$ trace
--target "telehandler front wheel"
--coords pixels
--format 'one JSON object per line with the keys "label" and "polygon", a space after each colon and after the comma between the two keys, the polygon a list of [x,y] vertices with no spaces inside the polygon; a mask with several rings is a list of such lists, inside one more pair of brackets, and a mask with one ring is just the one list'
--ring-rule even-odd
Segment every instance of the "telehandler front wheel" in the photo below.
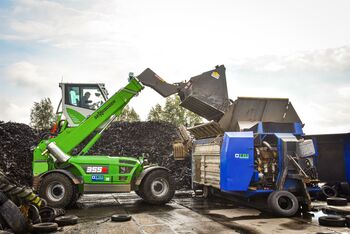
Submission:
{"label": "telehandler front wheel", "polygon": [[62,174],[58,173],[51,173],[51,174],[44,176],[40,184],[39,191],[39,195],[46,200],[48,205],[52,207],[61,208],[65,208],[71,204],[72,200],[74,200],[76,196],[76,190],[75,186],[68,177]]}
{"label": "telehandler front wheel", "polygon": [[140,193],[145,202],[158,205],[167,203],[168,202],[173,198],[175,191],[175,185],[173,180],[170,176],[167,170],[155,170],[150,172],[142,182],[140,188]]}

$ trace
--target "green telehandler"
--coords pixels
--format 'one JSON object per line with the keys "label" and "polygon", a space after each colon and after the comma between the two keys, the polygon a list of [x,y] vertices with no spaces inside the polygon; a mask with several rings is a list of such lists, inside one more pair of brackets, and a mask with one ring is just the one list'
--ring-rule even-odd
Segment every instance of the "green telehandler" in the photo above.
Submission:
{"label": "green telehandler", "polygon": [[[164,167],[153,165],[148,165],[142,156],[136,158],[125,156],[88,156],[89,150],[98,140],[132,98],[136,96],[146,86],[151,87],[165,97],[177,92],[184,85],[180,84],[169,84],[165,82],[150,69],[147,69],[137,77],[130,73],[128,83],[125,87],[121,89],[108,99],[106,91],[103,84],[60,84],[62,91],[62,99],[60,103],[62,111],[56,125],[49,136],[45,136],[33,152],[33,188],[50,206],[64,208],[74,205],[82,194],[93,193],[111,193],[135,191],[144,201],[153,204],[164,204],[170,201],[174,194],[175,186],[168,169]],[[78,154],[73,156],[72,151],[85,141],[89,141]]]}

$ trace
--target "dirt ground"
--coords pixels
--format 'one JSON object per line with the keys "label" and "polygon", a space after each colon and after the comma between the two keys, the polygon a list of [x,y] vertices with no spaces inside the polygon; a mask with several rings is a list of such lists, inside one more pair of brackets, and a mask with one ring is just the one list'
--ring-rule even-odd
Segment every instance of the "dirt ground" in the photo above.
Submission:
{"label": "dirt ground", "polygon": [[[141,233],[143,234],[154,233],[263,233],[349,233],[349,228],[337,228],[323,227],[318,225],[317,219],[322,213],[321,208],[324,204],[315,204],[321,210],[291,218],[280,218],[274,217],[267,212],[263,212],[255,209],[242,206],[242,203],[228,200],[221,197],[215,197],[211,199],[205,199],[201,197],[192,197],[189,192],[182,192],[177,194],[173,200],[168,204],[164,206],[153,206],[146,204],[134,193],[90,195],[86,195],[81,198],[78,203],[78,208],[67,211],[67,214],[76,214],[80,219],[77,225],[60,228],[58,232],[71,233]],[[129,214],[133,218],[129,221],[120,223],[111,221],[110,218],[114,214]]]}

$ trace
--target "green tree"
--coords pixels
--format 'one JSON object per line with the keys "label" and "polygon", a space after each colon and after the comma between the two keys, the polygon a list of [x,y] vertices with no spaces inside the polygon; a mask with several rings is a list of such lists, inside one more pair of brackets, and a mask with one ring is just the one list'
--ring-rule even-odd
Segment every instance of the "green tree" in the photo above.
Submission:
{"label": "green tree", "polygon": [[118,121],[133,122],[136,121],[140,121],[140,118],[136,111],[128,106],[126,106],[122,111],[121,116],[120,114],[117,118]]}
{"label": "green tree", "polygon": [[172,123],[177,126],[182,125],[189,127],[199,124],[203,122],[202,118],[196,114],[180,106],[181,101],[179,97],[177,96],[171,96],[166,99],[166,102],[164,108],[160,107],[162,106],[158,104],[156,106],[152,107],[148,115],[148,120],[151,121],[163,121]]}
{"label": "green tree", "polygon": [[34,129],[39,130],[46,130],[50,128],[55,120],[55,116],[50,98],[45,98],[38,102],[34,102],[34,104],[32,108],[31,109],[30,120],[30,124]]}
{"label": "green tree", "polygon": [[158,122],[163,121],[162,110],[163,112],[161,105],[159,104],[157,104],[153,107],[152,107],[148,115],[148,118],[147,119],[149,120]]}

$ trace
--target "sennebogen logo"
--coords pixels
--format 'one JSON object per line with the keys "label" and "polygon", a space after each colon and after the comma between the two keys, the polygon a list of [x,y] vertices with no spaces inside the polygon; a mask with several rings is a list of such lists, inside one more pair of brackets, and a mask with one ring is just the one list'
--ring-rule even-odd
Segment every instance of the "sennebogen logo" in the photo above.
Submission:
{"label": "sennebogen logo", "polygon": [[249,159],[249,154],[242,154],[236,153],[235,156],[235,158],[244,159]]}

